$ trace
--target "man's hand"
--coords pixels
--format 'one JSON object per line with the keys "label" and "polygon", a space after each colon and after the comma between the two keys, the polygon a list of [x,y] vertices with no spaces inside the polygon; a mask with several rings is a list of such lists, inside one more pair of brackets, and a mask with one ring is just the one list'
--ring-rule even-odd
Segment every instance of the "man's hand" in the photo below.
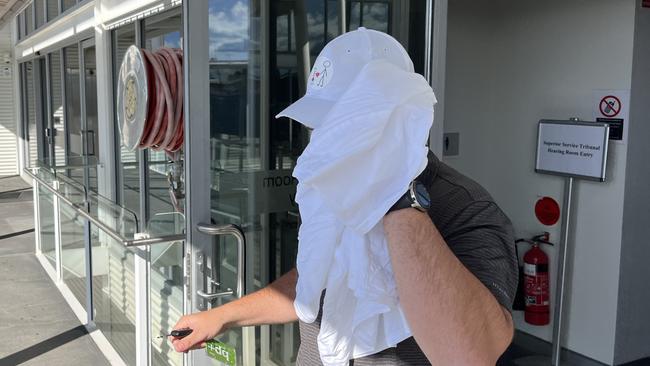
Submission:
{"label": "man's hand", "polygon": [[169,337],[175,350],[179,352],[183,352],[204,347],[206,341],[210,340],[232,327],[252,326],[264,324],[276,324],[292,322],[298,320],[293,304],[295,297],[295,290],[297,279],[297,272],[294,268],[263,289],[221,306],[207,311],[184,316],[176,324],[173,329],[192,328],[193,332],[185,338]]}
{"label": "man's hand", "polygon": [[514,331],[511,317],[508,311],[502,308],[494,296],[459,260],[450,249],[427,214],[413,209],[403,209],[388,214],[383,221],[401,305],[416,341],[429,360],[434,364],[445,365],[494,365],[510,343]]}
{"label": "man's hand", "polygon": [[208,311],[201,312],[181,317],[172,329],[178,329],[189,328],[193,330],[188,336],[181,338],[170,336],[169,338],[177,352],[186,352],[190,350],[197,349],[205,347],[205,342],[214,338],[218,335],[226,331],[229,327],[226,320],[226,314],[219,307]]}

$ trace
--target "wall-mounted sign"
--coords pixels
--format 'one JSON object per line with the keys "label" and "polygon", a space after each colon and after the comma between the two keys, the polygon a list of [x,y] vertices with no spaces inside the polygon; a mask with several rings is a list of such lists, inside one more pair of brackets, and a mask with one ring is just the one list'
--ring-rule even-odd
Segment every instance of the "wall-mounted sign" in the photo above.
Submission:
{"label": "wall-mounted sign", "polygon": [[593,120],[595,121],[609,124],[610,128],[610,140],[620,141],[624,142],[627,139],[626,134],[628,121],[630,92],[629,90],[593,90]]}
{"label": "wall-mounted sign", "polygon": [[605,181],[606,164],[608,147],[609,125],[605,123],[543,120],[538,123],[538,135],[535,171],[541,173],[575,177],[580,178],[601,181]]}

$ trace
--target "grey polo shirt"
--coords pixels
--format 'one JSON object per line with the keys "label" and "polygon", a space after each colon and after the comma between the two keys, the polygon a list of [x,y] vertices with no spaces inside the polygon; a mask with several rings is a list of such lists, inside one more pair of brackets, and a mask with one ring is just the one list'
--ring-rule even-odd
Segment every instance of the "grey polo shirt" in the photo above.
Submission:
{"label": "grey polo shirt", "polygon": [[[429,214],[433,222],[452,251],[467,268],[485,285],[504,308],[511,310],[517,286],[518,272],[512,224],[486,191],[480,185],[438,160],[433,154],[429,154],[429,162],[427,168],[420,177],[429,187],[432,204]],[[351,361],[351,365],[359,366],[372,365],[430,365],[425,356],[416,343],[412,336],[395,346],[377,354]],[[315,322],[311,324],[300,322],[300,335],[301,343],[297,358],[297,366],[310,366],[321,365],[317,344],[317,337],[320,327],[321,314]]]}

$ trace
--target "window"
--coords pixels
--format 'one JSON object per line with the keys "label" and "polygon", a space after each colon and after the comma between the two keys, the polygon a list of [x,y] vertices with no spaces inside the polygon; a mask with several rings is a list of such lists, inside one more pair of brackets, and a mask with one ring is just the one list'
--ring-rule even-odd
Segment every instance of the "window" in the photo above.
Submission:
{"label": "window", "polygon": [[63,0],[62,3],[62,10],[63,12],[75,6],[77,2],[76,0]]}
{"label": "window", "polygon": [[24,37],[23,30],[23,25],[24,21],[23,17],[23,13],[21,11],[16,17],[16,23],[17,27],[16,32],[18,40],[20,40]]}
{"label": "window", "polygon": [[55,165],[59,166],[66,165],[66,134],[62,93],[63,89],[62,80],[62,62],[62,52],[58,50],[51,53],[49,56],[50,99],[49,112],[53,130],[55,131],[53,139],[54,144],[53,149],[54,159]]}
{"label": "window", "polygon": [[[135,151],[130,151],[125,148],[121,142],[121,136],[116,122],[116,133],[117,139],[116,146],[118,171],[116,175],[117,180],[118,202],[134,212],[140,213],[139,196],[140,192],[139,181],[139,154]],[[113,63],[114,83],[118,83],[117,82],[122,60],[129,46],[136,44],[135,33],[135,24],[128,24],[113,31]],[[117,89],[116,84],[114,86],[114,92],[117,96]],[[117,120],[117,110],[115,116]]]}
{"label": "window", "polygon": [[27,141],[27,160],[30,167],[35,166],[38,156],[38,151],[36,125],[35,101],[34,84],[34,75],[33,62],[29,61],[22,64],[22,68],[24,73],[22,87],[23,92],[24,124],[24,135]]}
{"label": "window", "polygon": [[24,12],[25,24],[25,35],[30,35],[33,31],[33,5],[31,2],[26,8]]}
{"label": "window", "polygon": [[[149,180],[148,185],[150,188],[149,196],[150,218],[158,213],[167,212],[173,212],[174,208],[171,201],[168,189],[169,185],[167,177],[167,172],[174,168],[164,151],[155,151],[148,148],[148,176]],[[179,48],[182,41],[182,22],[180,9],[178,9],[148,18],[144,20],[144,37],[145,47],[150,50],[156,50],[164,47]]]}
{"label": "window", "polygon": [[65,98],[65,114],[67,122],[65,132],[67,139],[68,149],[67,154],[69,159],[71,159],[70,164],[81,164],[81,157],[83,153],[82,144],[81,113],[81,105],[80,82],[79,75],[80,71],[79,64],[79,55],[78,44],[63,48],[64,62],[64,75],[66,95]]}
{"label": "window", "polygon": [[35,29],[39,28],[45,24],[45,5],[44,0],[34,0],[33,4],[34,8],[35,18]]}
{"label": "window", "polygon": [[46,0],[47,8],[47,20],[48,22],[52,20],[58,16],[59,14],[59,0]]}

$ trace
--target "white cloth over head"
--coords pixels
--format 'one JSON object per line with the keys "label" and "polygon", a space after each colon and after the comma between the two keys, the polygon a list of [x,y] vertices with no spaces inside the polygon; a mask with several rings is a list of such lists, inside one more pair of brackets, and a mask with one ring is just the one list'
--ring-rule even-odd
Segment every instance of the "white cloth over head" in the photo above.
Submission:
{"label": "white cloth over head", "polygon": [[[390,207],[406,192],[409,185],[426,167],[428,149],[426,145],[433,120],[433,106],[437,102],[430,86],[422,76],[400,66],[389,60],[378,58],[366,61],[324,115],[318,116],[318,124],[300,121],[314,128],[310,141],[298,161],[293,174],[298,180],[296,199],[300,209],[301,221],[297,261],[298,279],[294,304],[298,316],[303,322],[314,323],[319,312],[322,292],[326,290],[323,300],[323,311],[318,339],[319,352],[324,365],[347,365],[349,360],[377,353],[412,336],[400,305],[383,228],[382,219]],[[312,98],[301,110],[308,110],[308,104],[319,102]],[[303,113],[300,118],[310,118]]]}

